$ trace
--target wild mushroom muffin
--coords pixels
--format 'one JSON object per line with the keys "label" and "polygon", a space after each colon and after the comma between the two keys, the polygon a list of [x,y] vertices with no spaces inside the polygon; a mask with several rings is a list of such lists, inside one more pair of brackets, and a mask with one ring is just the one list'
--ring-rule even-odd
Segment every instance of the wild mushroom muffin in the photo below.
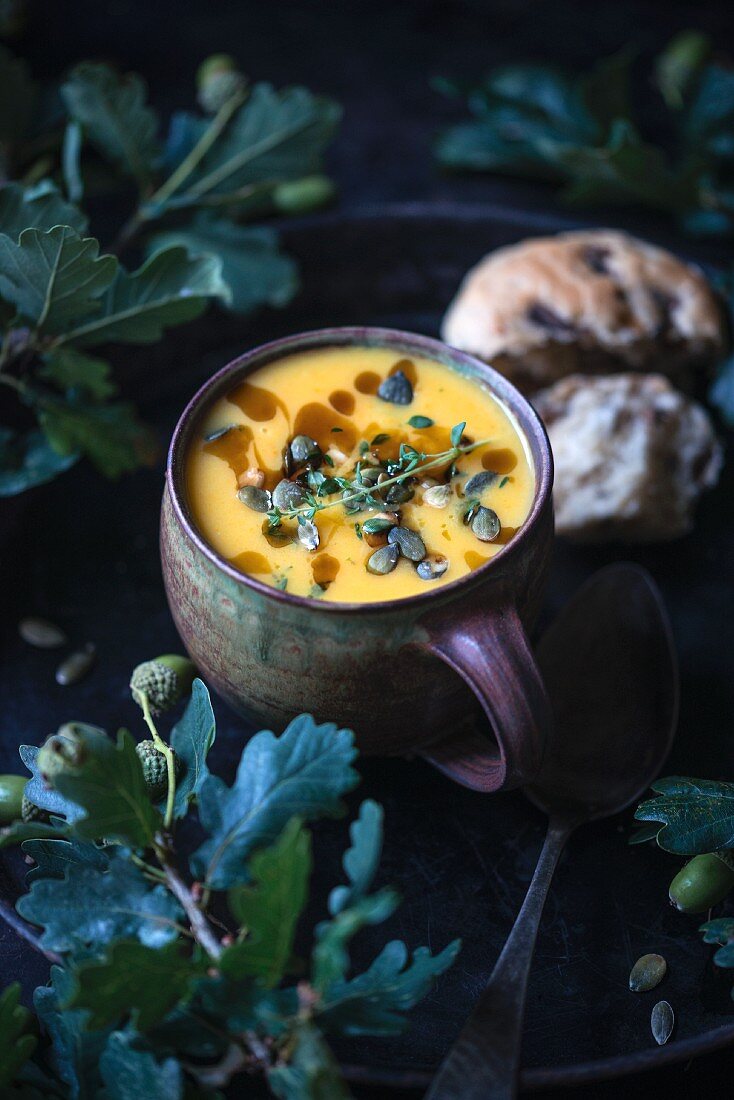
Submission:
{"label": "wild mushroom muffin", "polygon": [[442,336],[447,343],[487,360],[524,392],[531,393],[573,373],[604,374],[631,371],[661,371],[683,389],[689,389],[695,372],[708,370],[724,352],[726,344],[724,312],[717,297],[701,271],[664,250],[621,232],[602,229],[532,239],[492,252],[468,273],[444,318]]}
{"label": "wild mushroom muffin", "polygon": [[647,542],[677,538],[691,529],[695,505],[703,491],[716,485],[722,462],[722,451],[705,410],[676,390],[663,376],[628,373],[595,378],[573,375],[536,394],[533,400],[548,429],[555,465],[554,500],[557,532],[576,541],[602,541]]}

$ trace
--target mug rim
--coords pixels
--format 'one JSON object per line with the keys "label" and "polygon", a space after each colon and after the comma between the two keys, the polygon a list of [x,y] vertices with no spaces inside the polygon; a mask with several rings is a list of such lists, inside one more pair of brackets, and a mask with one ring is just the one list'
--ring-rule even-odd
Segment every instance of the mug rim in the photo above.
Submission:
{"label": "mug rim", "polygon": [[[498,561],[505,562],[519,551],[532,532],[552,492],[554,464],[547,432],[536,410],[511,382],[485,361],[432,337],[403,330],[377,326],[336,326],[305,331],[260,344],[225,364],[205,381],[187,403],[177,422],[168,448],[166,468],[166,485],[175,515],[185,534],[205,557],[234,581],[251,588],[263,596],[292,606],[320,612],[363,614],[401,611],[458,595],[485,579]],[[535,474],[535,489],[531,508],[518,533],[495,555],[473,571],[432,589],[396,599],[373,601],[337,601],[297,595],[274,587],[238,570],[201,536],[189,511],[185,496],[185,446],[191,425],[215,398],[225,379],[241,371],[244,378],[256,369],[287,355],[309,350],[340,346],[391,347],[451,366],[465,366],[486,382],[491,392],[511,410],[529,443],[536,442],[540,457]]]}

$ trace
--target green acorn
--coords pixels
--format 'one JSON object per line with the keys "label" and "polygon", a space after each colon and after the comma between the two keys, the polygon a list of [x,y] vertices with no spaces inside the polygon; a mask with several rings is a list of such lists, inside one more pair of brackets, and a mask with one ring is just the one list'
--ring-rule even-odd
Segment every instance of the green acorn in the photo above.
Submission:
{"label": "green acorn", "polygon": [[71,722],[61,726],[56,734],[49,737],[39,750],[37,761],[38,767],[46,783],[51,786],[55,777],[62,773],[77,773],[86,759],[86,747],[82,729],[77,723]]}
{"label": "green acorn", "polygon": [[147,697],[151,713],[157,715],[171,708],[186,694],[190,692],[196,673],[196,667],[188,658],[168,654],[142,663],[134,669],[130,683],[133,699],[142,707],[144,693]]}
{"label": "green acorn", "polygon": [[210,56],[201,63],[196,74],[197,97],[199,104],[206,113],[214,114],[234,95],[245,88],[246,79],[238,69],[235,61],[230,55],[221,53]]}
{"label": "green acorn", "polygon": [[[136,752],[141,762],[147,788],[152,801],[159,801],[166,796],[168,788],[166,758],[152,740],[144,740],[136,745]],[[181,772],[181,760],[174,752],[174,772],[177,777]]]}
{"label": "green acorn", "polygon": [[34,803],[23,793],[21,808],[21,817],[24,822],[37,822],[50,823],[50,815]]}
{"label": "green acorn", "polygon": [[272,192],[272,200],[276,210],[289,214],[305,213],[322,207],[332,202],[336,194],[336,188],[334,184],[328,177],[321,175],[314,175],[278,184]]}

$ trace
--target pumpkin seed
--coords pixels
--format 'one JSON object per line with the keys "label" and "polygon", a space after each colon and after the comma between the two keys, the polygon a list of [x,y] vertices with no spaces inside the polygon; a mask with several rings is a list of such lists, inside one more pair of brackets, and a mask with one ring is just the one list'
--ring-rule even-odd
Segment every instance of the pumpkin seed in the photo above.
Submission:
{"label": "pumpkin seed", "polygon": [[639,958],[631,970],[629,978],[629,987],[632,992],[646,992],[656,987],[663,979],[667,970],[666,960],[657,953],[648,953]]}
{"label": "pumpkin seed", "polygon": [[322,454],[317,442],[311,438],[305,435],[299,434],[290,442],[290,452],[294,463],[299,466],[309,462],[318,464],[322,458]]}
{"label": "pumpkin seed", "polygon": [[63,686],[70,686],[80,681],[89,673],[96,659],[96,647],[91,643],[87,643],[84,647],[68,656],[58,667],[55,674],[56,683]]}
{"label": "pumpkin seed", "polygon": [[464,492],[466,496],[472,497],[479,496],[493,484],[497,479],[499,475],[493,471],[483,470],[472,476],[467,482],[464,487]]}
{"label": "pumpkin seed", "polygon": [[379,478],[383,472],[380,467],[375,466],[361,469],[360,471],[362,482],[367,485],[373,486],[377,483]]}
{"label": "pumpkin seed", "polygon": [[415,494],[413,489],[403,481],[393,484],[388,490],[385,498],[387,503],[392,504],[399,504],[404,503],[412,499]]}
{"label": "pumpkin seed", "polygon": [[403,556],[414,562],[421,562],[426,557],[426,546],[418,533],[406,527],[396,526],[391,529],[388,534],[388,543],[398,547]]}
{"label": "pumpkin seed", "polygon": [[664,1045],[670,1037],[674,1028],[675,1018],[673,1010],[670,1004],[666,1001],[660,1001],[653,1007],[651,1015],[651,1030],[656,1042],[660,1045]]}
{"label": "pumpkin seed", "polygon": [[216,440],[227,434],[231,431],[239,428],[239,425],[231,423],[223,427],[216,429],[204,434],[204,441],[208,443]]}
{"label": "pumpkin seed", "polygon": [[501,529],[501,525],[497,514],[491,509],[480,506],[477,510],[471,522],[471,529],[478,539],[484,542],[492,542],[499,536]]}
{"label": "pumpkin seed", "polygon": [[420,415],[413,415],[407,422],[410,426],[416,429],[424,429],[433,426],[435,422],[431,418]]}
{"label": "pumpkin seed", "polygon": [[366,566],[369,573],[380,575],[385,575],[393,571],[397,565],[399,554],[398,546],[392,545],[386,545],[377,550],[367,559]]}
{"label": "pumpkin seed", "polygon": [[449,562],[445,556],[438,554],[432,554],[427,556],[417,566],[417,572],[421,579],[428,580],[434,580],[439,578],[448,570]]}
{"label": "pumpkin seed", "polygon": [[409,405],[413,399],[413,387],[403,371],[399,370],[387,377],[380,385],[377,391],[377,396],[387,402],[399,405]]}
{"label": "pumpkin seed", "polygon": [[306,501],[306,493],[303,487],[299,483],[290,481],[286,479],[282,479],[275,487],[272,493],[272,504],[282,512],[290,511],[303,505]]}
{"label": "pumpkin seed", "polygon": [[271,494],[266,490],[250,485],[246,485],[239,489],[237,493],[238,499],[245,505],[252,510],[263,513],[269,511],[272,504]]}
{"label": "pumpkin seed", "polygon": [[38,648],[50,649],[58,647],[66,643],[67,639],[63,631],[53,623],[44,619],[32,617],[28,617],[21,620],[18,625],[18,630],[21,637],[25,642]]}
{"label": "pumpkin seed", "polygon": [[306,520],[301,521],[299,516],[299,521],[297,533],[297,537],[299,541],[307,550],[312,551],[317,549],[319,545],[319,534],[318,529],[313,522]]}
{"label": "pumpkin seed", "polygon": [[440,509],[446,507],[452,494],[452,489],[450,485],[443,485],[439,484],[428,488],[424,491],[423,498],[423,502],[433,508]]}

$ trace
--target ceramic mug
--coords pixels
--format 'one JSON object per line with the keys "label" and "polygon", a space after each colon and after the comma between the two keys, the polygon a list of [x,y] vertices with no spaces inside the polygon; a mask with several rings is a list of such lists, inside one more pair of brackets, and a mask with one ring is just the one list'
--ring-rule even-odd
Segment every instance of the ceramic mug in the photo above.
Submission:
{"label": "ceramic mug", "polygon": [[[278,730],[301,711],[354,729],[362,752],[387,755],[419,753],[462,784],[486,792],[525,784],[538,773],[550,724],[550,708],[526,632],[534,623],[543,593],[553,538],[551,451],[544,428],[530,405],[506,379],[481,361],[430,338],[387,329],[354,327],[326,329],[288,337],[252,350],[224,367],[204,384],[181,415],[170,445],[162,510],[161,547],[164,580],[170,608],[181,637],[205,680],[251,722]],[[485,383],[514,416],[528,443],[535,471],[535,493],[528,519],[497,556],[462,578],[396,601],[341,603],[294,596],[241,573],[214,551],[196,530],[185,496],[185,455],[205,408],[256,369],[291,353],[328,346],[388,346],[399,357],[415,355],[433,359]],[[470,708],[473,691],[492,725],[485,733],[464,719]]]}

